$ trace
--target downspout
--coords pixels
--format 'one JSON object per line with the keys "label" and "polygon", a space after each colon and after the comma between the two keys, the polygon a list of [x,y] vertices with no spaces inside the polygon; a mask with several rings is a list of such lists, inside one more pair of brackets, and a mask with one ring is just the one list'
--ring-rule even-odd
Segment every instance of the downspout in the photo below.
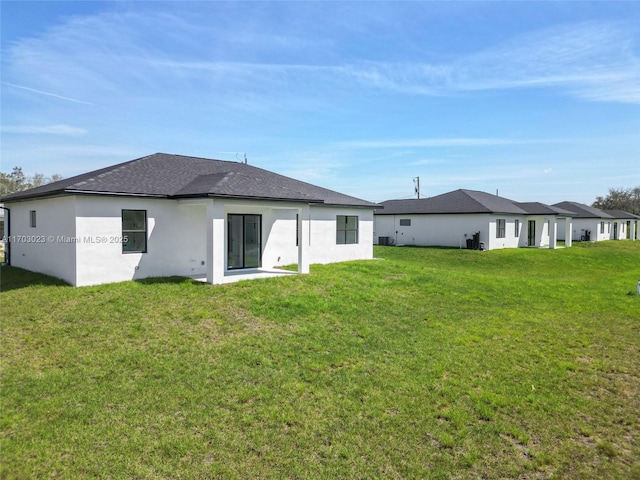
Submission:
{"label": "downspout", "polygon": [[393,215],[394,223],[393,221],[394,231],[394,245],[398,246],[398,227],[396,218],[396,214]]}
{"label": "downspout", "polygon": [[[10,240],[11,230],[10,213],[10,209],[1,205],[0,207],[7,212],[5,218],[7,235],[5,240],[5,255],[4,264],[11,266],[11,244]],[[4,236],[4,232],[2,232],[3,238]]]}

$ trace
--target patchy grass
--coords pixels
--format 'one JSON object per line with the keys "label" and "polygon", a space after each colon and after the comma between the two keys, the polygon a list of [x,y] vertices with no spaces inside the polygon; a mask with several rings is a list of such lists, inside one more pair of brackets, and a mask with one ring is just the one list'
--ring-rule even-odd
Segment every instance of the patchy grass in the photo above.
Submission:
{"label": "patchy grass", "polygon": [[640,297],[634,293],[640,277],[640,242],[603,242],[556,250],[519,249],[486,252],[401,247],[375,247],[378,260],[312,267],[311,275],[252,281],[214,287],[178,277],[73,289],[51,278],[8,267],[2,268],[1,478],[534,478],[640,478]]}

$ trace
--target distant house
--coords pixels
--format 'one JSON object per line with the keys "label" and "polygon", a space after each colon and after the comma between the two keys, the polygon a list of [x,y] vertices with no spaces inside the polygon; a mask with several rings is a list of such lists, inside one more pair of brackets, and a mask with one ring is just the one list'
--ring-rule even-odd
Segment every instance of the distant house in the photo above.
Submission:
{"label": "distant house", "polygon": [[200,277],[211,283],[223,283],[246,277],[245,273],[254,273],[278,266],[297,264],[299,273],[308,273],[310,264],[373,258],[373,212],[375,204],[242,163],[158,153],[7,196],[3,200],[10,213],[11,240],[10,263],[18,267],[55,276],[77,286],[172,275]]}
{"label": "distant house", "polygon": [[640,216],[620,210],[602,210],[613,218],[612,235],[612,240],[636,240],[638,237],[638,227]]}
{"label": "distant house", "polygon": [[564,201],[553,205],[556,207],[565,209],[573,212],[573,220],[572,239],[575,241],[590,241],[619,240],[626,239],[635,240],[639,237],[637,233],[639,216],[626,212],[618,210],[603,210],[576,202]]}
{"label": "distant house", "polygon": [[[571,212],[563,209],[535,202],[527,203],[519,203],[509,199],[479,191],[461,189],[424,199],[391,200],[380,203],[384,208],[375,210],[374,240],[380,244],[459,247],[464,248],[482,248],[486,250],[522,247],[540,247],[557,248],[558,223],[561,218],[567,231],[571,232]],[[572,244],[568,240],[567,247]]]}
{"label": "distant house", "polygon": [[[553,205],[556,207],[565,209],[573,212],[573,224],[571,232],[571,237],[573,241],[596,241],[609,240],[611,237],[611,222],[614,218],[601,210],[593,207],[576,202],[564,201]],[[561,235],[560,239],[566,239],[569,235],[563,236]]]}

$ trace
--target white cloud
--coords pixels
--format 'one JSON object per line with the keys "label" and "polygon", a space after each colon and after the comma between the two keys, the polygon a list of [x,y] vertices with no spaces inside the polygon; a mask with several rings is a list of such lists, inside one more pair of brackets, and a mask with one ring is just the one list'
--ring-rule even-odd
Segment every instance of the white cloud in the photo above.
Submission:
{"label": "white cloud", "polygon": [[3,126],[0,129],[3,133],[22,134],[45,134],[52,135],[75,136],[85,135],[88,132],[84,129],[67,125],[58,124],[60,125],[38,126],[27,126],[29,125],[15,126],[11,125]]}

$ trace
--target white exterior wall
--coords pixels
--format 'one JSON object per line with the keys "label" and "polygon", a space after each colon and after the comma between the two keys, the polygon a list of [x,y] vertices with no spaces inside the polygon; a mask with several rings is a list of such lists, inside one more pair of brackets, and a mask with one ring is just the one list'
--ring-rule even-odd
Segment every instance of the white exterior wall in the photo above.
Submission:
{"label": "white exterior wall", "polygon": [[[301,205],[289,202],[252,202],[231,200],[224,203],[225,229],[228,214],[257,214],[262,216],[262,265],[267,268],[294,264],[298,262],[298,248],[296,244],[296,216]],[[225,232],[225,244],[224,248],[225,260],[224,264],[227,265],[226,255],[227,249],[227,236]]]}
{"label": "white exterior wall", "polygon": [[[223,273],[227,264],[227,215],[233,213],[262,215],[262,265],[267,268],[299,263],[302,272],[307,272],[309,263],[323,263],[372,258],[373,213],[371,209],[316,207],[290,202],[255,202],[216,199],[172,200],[134,197],[94,196],[86,195],[20,202],[11,205],[12,235],[46,239],[42,242],[12,242],[12,264],[18,267],[55,276],[77,286],[82,286],[152,277],[177,276],[208,276],[207,262],[219,266],[212,278]],[[147,210],[147,251],[143,253],[126,253],[122,251],[122,209]],[[353,245],[336,245],[336,215],[356,215],[359,219],[358,243]],[[296,215],[301,216],[300,240],[308,242],[304,249],[296,245]],[[37,228],[29,228],[30,210],[37,210]],[[213,211],[214,217],[211,227],[216,229],[212,238],[208,231],[208,220]]]}
{"label": "white exterior wall", "polygon": [[[489,215],[479,214],[434,215],[420,214],[410,215],[375,215],[375,242],[378,243],[380,236],[388,236],[395,245],[442,246],[466,248],[466,238],[472,238],[474,233],[480,231],[480,241],[485,242],[485,248],[489,248]],[[400,219],[411,219],[411,226],[400,226]]]}
{"label": "white exterior wall", "polygon": [[[77,198],[77,236],[79,240],[77,251],[77,286],[90,285],[151,277],[178,275],[201,275],[206,273],[206,239],[204,217],[205,207],[194,205],[181,205],[176,201],[170,200],[128,197],[81,196]],[[122,209],[147,210],[147,253],[123,253],[120,239],[122,235]]]}
{"label": "white exterior wall", "polygon": [[[328,207],[311,207],[310,212],[311,217],[310,228],[310,263],[317,263],[322,264],[345,261],[373,259],[373,213],[372,209]],[[358,244],[337,245],[336,240],[337,223],[335,218],[339,215],[358,216]]]}
{"label": "white exterior wall", "polygon": [[[572,241],[581,241],[586,231],[590,231],[590,240],[591,242],[606,240],[612,238],[613,232],[613,226],[608,227],[609,220],[604,220],[604,233],[600,233],[600,224],[601,220],[593,218],[578,218],[574,217],[572,220]],[[558,240],[566,240],[565,231],[565,220],[560,218],[558,225]]]}
{"label": "white exterior wall", "polygon": [[[519,217],[488,214],[413,214],[411,215],[376,215],[374,238],[377,245],[380,236],[388,236],[397,245],[438,246],[466,248],[466,240],[472,238],[474,233],[480,232],[480,241],[484,243],[486,250],[502,248],[513,248],[526,245],[526,222],[524,217]],[[497,219],[505,219],[505,238],[496,238]],[[411,219],[411,226],[400,226],[400,219]],[[520,221],[519,236],[515,232],[515,219]]]}
{"label": "white exterior wall", "polygon": [[[520,238],[520,246],[543,247],[550,247],[551,245],[550,230],[554,228],[554,224],[556,229],[556,240],[559,240],[560,228],[558,222],[555,217],[539,216],[527,216],[524,222]],[[528,236],[529,221],[536,221],[535,230],[535,241],[533,245],[529,245]]]}
{"label": "white exterior wall", "polygon": [[[490,215],[489,232],[489,247],[487,247],[485,242],[485,248],[489,250],[493,249],[512,248],[516,248],[522,246],[526,246],[526,228],[527,222],[524,217],[500,215]],[[497,219],[505,219],[505,238],[497,238]],[[519,229],[517,234],[515,230],[515,221],[519,220]]]}
{"label": "white exterior wall", "polygon": [[626,225],[626,220],[616,219],[611,221],[611,233],[610,238],[616,240],[621,240],[626,239],[627,234]]}
{"label": "white exterior wall", "polygon": [[[8,203],[4,206],[10,209],[11,235],[11,265],[28,270],[45,274],[59,278],[73,285],[76,281],[75,269],[76,265],[76,244],[71,240],[76,238],[75,215],[76,205],[74,197],[53,198],[12,203]],[[36,228],[30,227],[30,214],[32,210],[36,211]]]}

